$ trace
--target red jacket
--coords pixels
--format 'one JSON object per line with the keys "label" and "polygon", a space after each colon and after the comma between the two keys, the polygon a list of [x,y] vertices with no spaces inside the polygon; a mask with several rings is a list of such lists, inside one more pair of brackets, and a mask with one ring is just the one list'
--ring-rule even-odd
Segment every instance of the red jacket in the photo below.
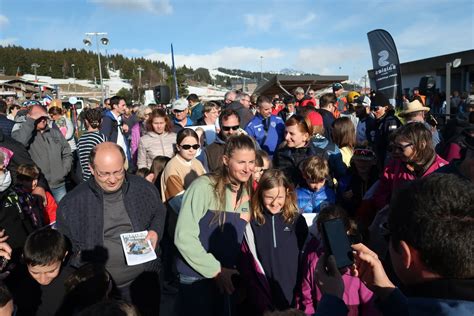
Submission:
{"label": "red jacket", "polygon": [[308,96],[304,96],[303,99],[299,100],[296,101],[295,106],[302,106],[302,107],[310,105],[311,106],[316,107],[316,103],[315,99],[311,98]]}
{"label": "red jacket", "polygon": [[[387,165],[384,170],[384,173],[380,180],[378,188],[374,196],[374,201],[376,209],[379,210],[389,203],[392,193],[401,187],[406,182],[416,179],[416,175],[411,172],[402,161],[393,158]],[[434,160],[430,167],[425,171],[421,177],[427,176],[443,166],[449,163],[440,156],[436,155]]]}

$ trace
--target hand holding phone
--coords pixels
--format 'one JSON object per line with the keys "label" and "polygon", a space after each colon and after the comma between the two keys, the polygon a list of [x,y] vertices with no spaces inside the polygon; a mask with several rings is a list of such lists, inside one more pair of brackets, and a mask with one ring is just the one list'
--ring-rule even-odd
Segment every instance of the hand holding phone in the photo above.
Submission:
{"label": "hand holding phone", "polygon": [[336,261],[336,265],[338,269],[344,268],[350,266],[354,263],[353,252],[344,224],[342,220],[338,218],[322,222],[322,234],[326,252],[329,255],[333,255]]}

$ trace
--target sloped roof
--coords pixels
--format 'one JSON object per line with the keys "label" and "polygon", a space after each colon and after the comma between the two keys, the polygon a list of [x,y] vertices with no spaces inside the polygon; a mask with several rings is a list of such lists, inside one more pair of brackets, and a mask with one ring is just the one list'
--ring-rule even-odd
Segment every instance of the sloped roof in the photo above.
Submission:
{"label": "sloped roof", "polygon": [[298,76],[286,75],[276,75],[268,81],[261,84],[257,87],[254,93],[260,95],[265,95],[270,96],[270,95],[286,93],[286,91],[290,93],[297,87],[301,87],[306,90],[310,88],[315,90],[319,90],[329,86],[334,83],[343,81],[348,80],[348,76],[322,75],[302,75]]}

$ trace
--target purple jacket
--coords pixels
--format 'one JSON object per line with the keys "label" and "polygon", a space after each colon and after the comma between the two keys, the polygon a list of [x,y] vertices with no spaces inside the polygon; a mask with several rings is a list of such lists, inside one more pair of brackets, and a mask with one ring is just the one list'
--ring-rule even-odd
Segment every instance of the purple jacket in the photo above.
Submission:
{"label": "purple jacket", "polygon": [[138,122],[132,127],[131,128],[131,150],[132,160],[135,166],[137,163],[137,152],[140,140],[140,122]]}
{"label": "purple jacket", "polygon": [[[302,274],[301,286],[296,295],[296,300],[297,308],[303,311],[308,315],[313,315],[316,311],[316,306],[320,300],[321,302],[322,294],[316,284],[315,275],[316,266],[319,259],[323,252],[322,246],[318,240],[313,237],[307,244],[301,270]],[[349,311],[347,315],[351,316],[362,315],[381,315],[375,306],[374,302],[375,298],[372,292],[361,282],[359,278],[351,276],[348,271],[342,276],[345,289],[343,299]]]}

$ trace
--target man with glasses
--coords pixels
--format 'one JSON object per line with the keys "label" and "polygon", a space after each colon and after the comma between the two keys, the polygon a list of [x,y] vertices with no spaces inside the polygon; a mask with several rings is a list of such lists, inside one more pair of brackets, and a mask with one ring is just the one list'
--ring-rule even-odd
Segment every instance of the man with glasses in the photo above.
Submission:
{"label": "man with glasses", "polygon": [[172,105],[173,127],[173,132],[177,133],[181,130],[186,127],[192,126],[194,125],[192,120],[191,119],[188,115],[189,111],[188,106],[188,102],[184,99],[178,99],[173,102]]}
{"label": "man with glasses", "polygon": [[[107,253],[107,260],[102,262],[110,273],[123,299],[131,303],[131,297],[140,296],[140,291],[159,291],[158,273],[160,269],[159,259],[133,266],[127,265],[123,251],[120,234],[147,231],[146,239],[150,241],[158,256],[158,246],[162,236],[166,211],[155,186],[139,176],[126,174],[124,169],[125,155],[122,149],[117,144],[106,142],[97,145],[90,154],[90,168],[93,176],[87,182],[83,183],[63,199],[57,210],[57,229],[71,240],[72,250],[71,265],[79,266],[89,260],[93,260],[97,263],[100,253]],[[146,308],[149,315],[158,314],[159,306],[159,300],[148,300]],[[143,281],[147,284],[138,284]]]}
{"label": "man with glasses", "polygon": [[251,96],[246,93],[241,92],[237,96],[234,102],[233,102],[226,108],[230,109],[235,110],[238,114],[240,118],[240,127],[243,128],[253,119],[254,115],[252,111],[250,110],[251,102],[250,97]]}
{"label": "man with glasses", "polygon": [[71,149],[61,132],[57,129],[49,127],[48,123],[49,119],[45,108],[39,105],[32,105],[28,111],[27,117],[25,122],[21,124],[20,128],[12,132],[12,137],[26,147],[34,163],[40,168],[42,173],[44,174],[55,200],[58,202],[66,195],[66,177],[71,169],[72,163],[72,156]]}
{"label": "man with glasses", "polygon": [[216,102],[209,101],[204,104],[202,111],[202,118],[197,121],[195,125],[197,126],[204,125],[215,125],[218,118],[220,114],[221,110],[219,106]]}
{"label": "man with glasses", "polygon": [[214,142],[206,147],[196,159],[200,160],[207,172],[214,172],[222,166],[222,156],[224,152],[225,143],[230,136],[241,133],[246,133],[240,129],[240,120],[239,116],[237,112],[231,109],[227,109],[222,112],[219,118],[220,131],[219,131]]}
{"label": "man with glasses", "polygon": [[224,98],[224,107],[225,107],[231,104],[235,99],[237,95],[235,91],[231,90],[231,91],[226,92]]}

